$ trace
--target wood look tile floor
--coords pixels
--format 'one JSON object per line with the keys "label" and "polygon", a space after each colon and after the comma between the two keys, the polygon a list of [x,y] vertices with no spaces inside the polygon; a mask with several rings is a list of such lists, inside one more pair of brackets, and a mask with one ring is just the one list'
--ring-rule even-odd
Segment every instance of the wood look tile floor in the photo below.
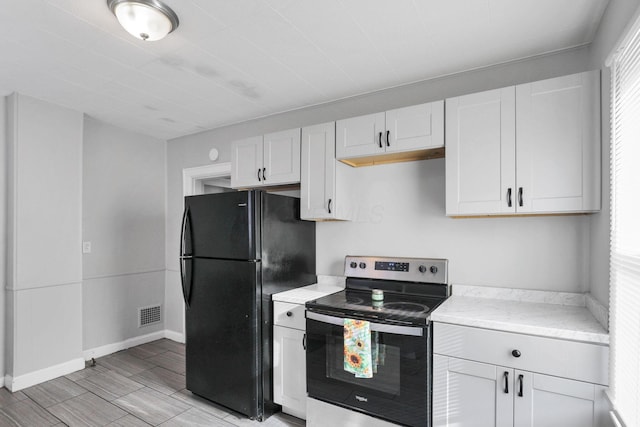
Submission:
{"label": "wood look tile floor", "polygon": [[0,388],[0,427],[9,426],[114,426],[130,427],[145,426],[201,426],[230,427],[239,426],[288,427],[300,427],[305,425],[305,421],[281,413],[275,414],[262,423],[250,420],[241,415],[194,395],[185,388],[185,348],[183,344],[163,339],[132,348],[97,359],[95,367],[88,366],[83,370],[13,393],[4,388]]}

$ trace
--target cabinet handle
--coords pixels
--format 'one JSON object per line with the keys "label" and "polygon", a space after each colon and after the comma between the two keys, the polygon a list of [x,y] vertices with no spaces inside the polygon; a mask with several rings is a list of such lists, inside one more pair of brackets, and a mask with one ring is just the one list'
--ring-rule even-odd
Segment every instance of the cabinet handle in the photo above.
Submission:
{"label": "cabinet handle", "polygon": [[294,314],[290,311],[287,311],[286,314],[287,317],[292,317],[293,315]]}
{"label": "cabinet handle", "polygon": [[519,388],[518,395],[519,397],[523,397],[523,376],[521,373],[518,377],[519,384]]}
{"label": "cabinet handle", "polygon": [[331,214],[332,212],[331,208],[332,204],[332,199],[329,199],[328,204],[328,213]]}
{"label": "cabinet handle", "polygon": [[523,187],[519,187],[518,196],[518,202],[520,207],[524,206],[523,205]]}
{"label": "cabinet handle", "polygon": [[306,332],[303,336],[302,343],[304,351],[305,350],[307,349],[306,337],[307,339]]}
{"label": "cabinet handle", "polygon": [[379,148],[380,148],[384,147],[382,145],[382,132],[379,132]]}
{"label": "cabinet handle", "polygon": [[512,188],[508,188],[507,195],[507,199],[508,207],[512,207]]}
{"label": "cabinet handle", "polygon": [[266,181],[266,168],[264,168],[263,167],[262,172],[263,181]]}
{"label": "cabinet handle", "polygon": [[386,144],[388,148],[390,145],[389,136],[390,138],[390,132],[388,129],[386,132]]}
{"label": "cabinet handle", "polygon": [[261,179],[260,172],[261,174],[261,170],[259,167],[257,174],[258,180],[261,181],[262,181]]}
{"label": "cabinet handle", "polygon": [[509,393],[508,383],[509,379],[509,374],[506,370],[503,375],[504,381],[504,393],[507,394]]}
{"label": "cabinet handle", "polygon": [[521,356],[521,352],[518,350],[516,349],[512,351],[512,356],[516,358],[519,358]]}

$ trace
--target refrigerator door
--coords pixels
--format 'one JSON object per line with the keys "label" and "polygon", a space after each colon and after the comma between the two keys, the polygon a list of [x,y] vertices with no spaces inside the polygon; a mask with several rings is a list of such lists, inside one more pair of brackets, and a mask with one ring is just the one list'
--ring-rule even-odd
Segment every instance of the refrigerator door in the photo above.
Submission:
{"label": "refrigerator door", "polygon": [[185,198],[185,214],[183,220],[183,237],[181,243],[182,257],[189,256],[204,258],[214,258],[238,260],[253,260],[260,259],[260,222],[255,219],[259,218],[260,206],[260,193],[255,191],[235,192],[189,196]]}
{"label": "refrigerator door", "polygon": [[200,396],[253,418],[262,417],[263,405],[261,360],[263,356],[260,346],[260,262],[237,261],[193,258],[191,273],[193,277],[189,306],[186,310],[186,388]]}

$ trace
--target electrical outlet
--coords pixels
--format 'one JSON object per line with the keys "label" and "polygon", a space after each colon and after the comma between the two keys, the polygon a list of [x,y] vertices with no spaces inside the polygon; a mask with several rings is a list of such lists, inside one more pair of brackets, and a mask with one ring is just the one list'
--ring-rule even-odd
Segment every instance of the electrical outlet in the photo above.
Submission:
{"label": "electrical outlet", "polygon": [[83,254],[87,254],[91,253],[91,241],[84,241],[82,244],[82,252]]}

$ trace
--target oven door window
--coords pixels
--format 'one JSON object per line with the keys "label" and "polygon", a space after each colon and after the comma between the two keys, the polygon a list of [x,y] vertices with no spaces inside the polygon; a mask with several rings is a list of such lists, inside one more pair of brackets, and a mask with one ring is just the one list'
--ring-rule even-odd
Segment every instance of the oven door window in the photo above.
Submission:
{"label": "oven door window", "polygon": [[344,366],[343,336],[325,335],[326,361],[326,377],[339,381],[356,385],[387,394],[392,398],[400,394],[400,383],[401,372],[400,368],[401,358],[401,350],[398,342],[390,338],[387,334],[371,331],[371,345],[373,378],[358,378],[352,373],[345,371]]}
{"label": "oven door window", "polygon": [[[359,378],[344,369],[344,345],[342,319],[333,317],[332,323],[307,318],[307,389],[309,396],[403,424],[425,426],[428,418],[429,368],[429,328],[415,328],[399,327],[419,332],[420,336],[400,334],[395,331],[393,326],[385,325],[386,331],[372,331],[372,357],[378,350],[378,364],[372,378]],[[375,364],[373,356],[371,364]]]}

